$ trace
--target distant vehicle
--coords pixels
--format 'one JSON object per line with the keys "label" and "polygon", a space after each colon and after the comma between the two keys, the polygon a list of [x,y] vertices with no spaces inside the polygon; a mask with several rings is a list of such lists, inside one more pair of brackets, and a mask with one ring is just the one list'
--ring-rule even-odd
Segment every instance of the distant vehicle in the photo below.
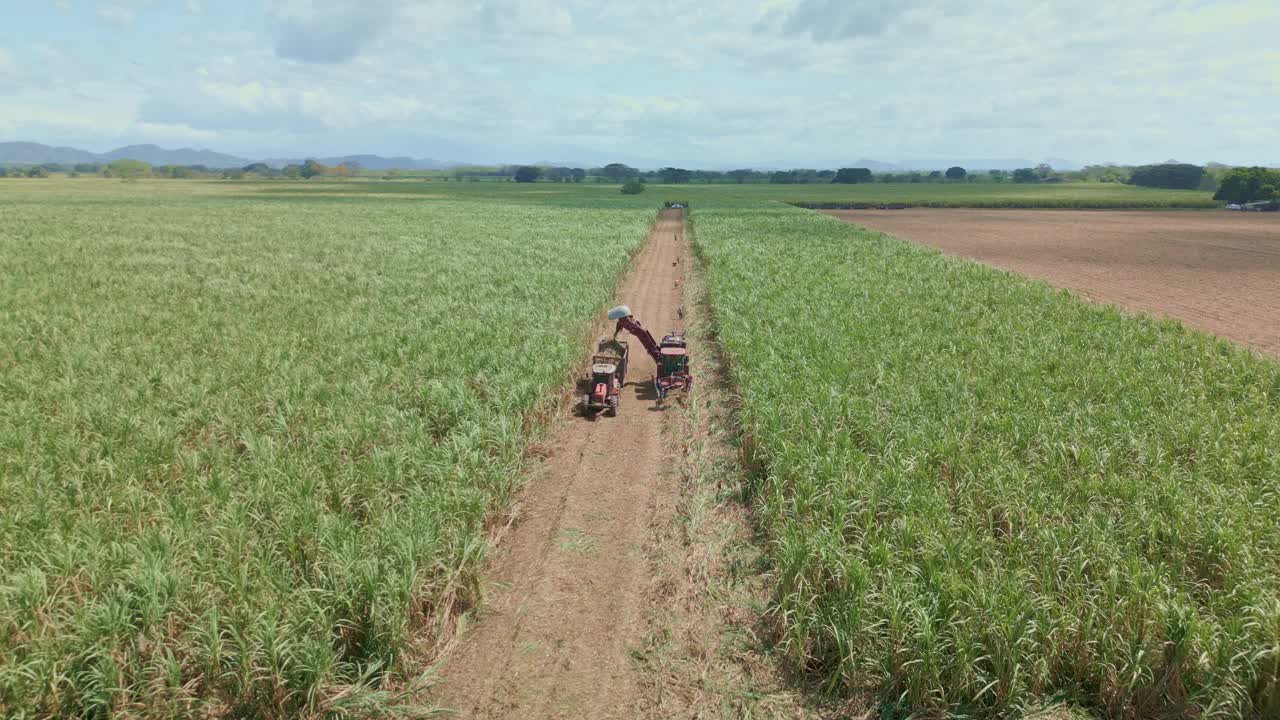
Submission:
{"label": "distant vehicle", "polygon": [[1243,209],[1241,205],[1232,203],[1234,204],[1229,204],[1225,206],[1225,209],[1228,210],[1238,211]]}
{"label": "distant vehicle", "polygon": [[672,209],[683,209],[683,205],[679,203],[674,203],[670,205],[671,210]]}

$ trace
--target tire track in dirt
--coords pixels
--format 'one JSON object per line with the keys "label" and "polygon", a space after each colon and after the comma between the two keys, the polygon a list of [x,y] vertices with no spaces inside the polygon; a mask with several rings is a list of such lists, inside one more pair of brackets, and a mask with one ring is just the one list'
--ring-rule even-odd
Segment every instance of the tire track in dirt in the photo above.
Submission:
{"label": "tire track in dirt", "polygon": [[[657,409],[651,383],[653,363],[634,340],[627,383],[617,416],[586,420],[565,409],[556,420],[546,447],[550,451],[516,507],[516,520],[498,548],[484,588],[485,605],[475,624],[438,666],[440,681],[428,699],[467,718],[632,718],[641,704],[642,684],[629,655],[646,636],[645,599],[651,571],[645,548],[652,524],[669,522],[679,490],[665,472],[670,452],[663,425],[679,408]],[[683,326],[680,307],[686,254],[682,211],[664,209],[617,295],[656,336]],[[607,335],[613,328],[602,324],[596,327]]]}

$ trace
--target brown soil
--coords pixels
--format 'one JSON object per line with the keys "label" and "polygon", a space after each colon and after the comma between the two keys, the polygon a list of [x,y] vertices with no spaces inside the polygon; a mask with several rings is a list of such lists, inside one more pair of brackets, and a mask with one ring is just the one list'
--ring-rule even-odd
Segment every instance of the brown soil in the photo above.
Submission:
{"label": "brown soil", "polygon": [[842,703],[821,697],[807,679],[785,672],[784,661],[774,647],[780,628],[777,618],[764,613],[772,595],[772,579],[763,569],[764,539],[754,535],[743,493],[749,478],[733,440],[738,434],[737,397],[713,331],[712,314],[702,279],[701,266],[696,256],[689,258],[683,306],[696,389],[666,426],[675,454],[670,465],[671,482],[679,488],[671,521],[654,523],[646,551],[650,564],[650,582],[644,609],[648,628],[642,648],[633,653],[643,688],[639,717],[644,720],[743,720],[818,720],[868,717],[857,700]]}
{"label": "brown soil", "polygon": [[[655,526],[670,522],[679,494],[678,485],[665,470],[674,451],[663,425],[681,412],[678,400],[659,410],[652,389],[653,364],[637,341],[631,340],[632,357],[618,415],[591,420],[576,416],[568,406],[556,420],[541,470],[523,494],[514,524],[503,538],[485,584],[483,608],[477,622],[438,666],[441,683],[433,690],[431,700],[468,718],[630,718],[642,704],[643,684],[630,655],[645,638],[651,566],[645,552]],[[681,211],[664,211],[619,290],[619,297],[656,336],[683,325],[680,288],[686,255]]]}
{"label": "brown soil", "polygon": [[1171,318],[1276,356],[1280,354],[1280,243],[1280,217],[1273,213],[1124,211],[974,210],[915,209],[895,211],[829,211],[833,216],[911,241],[1043,280],[1091,299]]}

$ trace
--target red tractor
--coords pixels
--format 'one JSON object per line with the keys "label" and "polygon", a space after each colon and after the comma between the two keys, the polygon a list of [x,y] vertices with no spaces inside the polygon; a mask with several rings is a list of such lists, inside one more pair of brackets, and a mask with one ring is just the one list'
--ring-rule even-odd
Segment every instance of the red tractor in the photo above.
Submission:
{"label": "red tractor", "polygon": [[609,311],[608,318],[617,321],[614,337],[623,330],[628,331],[639,340],[654,361],[656,366],[654,385],[659,400],[663,400],[669,391],[690,388],[692,381],[688,367],[688,353],[687,344],[683,333],[679,331],[671,331],[663,337],[660,343],[655,341],[651,333],[634,318],[628,306],[620,305]]}
{"label": "red tractor", "polygon": [[584,415],[592,416],[601,411],[611,416],[616,415],[620,398],[621,390],[624,385],[629,355],[628,343],[610,339],[599,341],[596,355],[593,355],[589,391],[579,400],[579,407]]}

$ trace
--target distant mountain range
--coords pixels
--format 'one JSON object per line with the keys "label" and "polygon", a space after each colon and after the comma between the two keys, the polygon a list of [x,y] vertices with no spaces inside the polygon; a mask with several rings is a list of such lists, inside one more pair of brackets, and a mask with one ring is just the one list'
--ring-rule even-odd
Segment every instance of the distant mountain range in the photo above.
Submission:
{"label": "distant mountain range", "polygon": [[[459,164],[438,161],[430,158],[418,159],[405,156],[389,157],[363,154],[337,157],[320,157],[315,159],[322,164],[331,166],[355,162],[360,168],[372,170],[433,170],[446,169]],[[306,158],[270,158],[260,161],[272,167],[281,168],[291,164],[302,164]]]}
{"label": "distant mountain range", "polygon": [[[917,159],[907,159],[894,163],[879,162],[872,160],[860,160],[849,167],[866,167],[876,172],[922,171],[943,170],[957,165],[971,171],[980,170],[1011,170],[1033,167],[1041,163],[1023,158],[921,158]],[[1060,171],[1078,170],[1082,168],[1081,164],[1062,158],[1046,158],[1043,162]]]}
{"label": "distant mountain range", "polygon": [[[860,158],[853,161],[838,160],[819,165],[826,168],[843,167],[866,168],[878,173],[895,173],[902,172],[944,170],[953,166],[959,166],[971,171],[996,170],[1014,170],[1020,168],[1035,167],[1039,162],[1018,158],[925,158],[905,159],[895,162],[888,162],[865,158]],[[815,167],[814,165],[770,161],[728,166],[723,166],[725,170],[746,167],[761,170],[787,170],[799,167]],[[1067,171],[1082,169],[1082,164],[1060,158],[1048,158],[1043,161],[1057,170]]]}
{"label": "distant mountain range", "polygon": [[[0,164],[60,164],[103,163],[125,158],[142,160],[153,165],[201,165],[211,168],[239,168],[258,162],[277,168],[304,162],[305,157],[246,158],[203,149],[166,149],[150,144],[125,146],[105,153],[96,153],[72,147],[55,147],[32,142],[0,142]],[[952,166],[960,166],[970,171],[1009,170],[1036,166],[1039,162],[1021,158],[915,158],[889,162],[863,158],[853,161],[844,161],[837,158],[821,165],[826,168],[845,167],[866,167],[877,173],[943,170]],[[430,170],[447,169],[468,163],[402,156],[388,157],[370,154],[315,158],[322,164],[331,165],[354,162],[362,168],[372,170]],[[751,168],[759,170],[787,170],[799,167],[817,167],[811,164],[775,161],[749,163],[689,165],[709,169]],[[1047,158],[1042,161],[1061,171],[1081,170],[1082,164],[1061,158]],[[623,157],[616,160],[643,168],[658,167],[650,163],[643,163]],[[551,164],[584,167],[596,165],[577,161]],[[482,149],[462,148],[460,154],[481,153]]]}
{"label": "distant mountain range", "polygon": [[240,167],[250,162],[241,158],[206,150],[196,150],[188,148],[169,150],[153,145],[138,145],[123,147],[104,153],[97,153],[69,147],[53,147],[33,142],[0,142],[0,163],[42,164],[47,163],[71,164],[88,163],[103,163],[125,158],[141,160],[156,165],[203,165],[213,168]]}
{"label": "distant mountain range", "polygon": [[[201,165],[216,169],[239,168],[260,161],[276,169],[291,164],[301,164],[306,158],[274,158],[255,160],[202,149],[198,150],[189,148],[167,149],[150,144],[126,146],[102,154],[69,147],[54,147],[32,142],[0,142],[0,163],[19,164],[57,164],[106,163],[125,158],[141,160],[154,165]],[[356,162],[361,168],[373,170],[408,169],[443,169],[455,165],[430,159],[418,159],[407,157],[384,157],[376,155],[352,155],[350,156],[316,158],[318,162],[327,165],[337,165],[346,162]]]}

